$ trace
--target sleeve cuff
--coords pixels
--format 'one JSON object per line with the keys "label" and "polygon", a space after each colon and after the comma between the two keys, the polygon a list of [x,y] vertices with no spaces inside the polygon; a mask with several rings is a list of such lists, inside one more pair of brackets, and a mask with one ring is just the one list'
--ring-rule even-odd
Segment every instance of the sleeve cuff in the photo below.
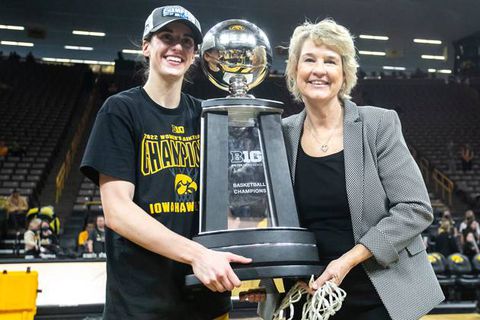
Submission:
{"label": "sleeve cuff", "polygon": [[366,248],[370,250],[377,262],[384,267],[386,267],[399,259],[398,253],[394,247],[387,238],[381,231],[374,227],[372,227],[359,241],[359,243],[363,244]]}

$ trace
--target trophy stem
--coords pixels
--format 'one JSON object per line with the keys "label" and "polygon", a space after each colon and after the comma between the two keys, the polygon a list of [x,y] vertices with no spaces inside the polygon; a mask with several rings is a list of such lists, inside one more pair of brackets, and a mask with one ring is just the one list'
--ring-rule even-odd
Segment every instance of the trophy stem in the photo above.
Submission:
{"label": "trophy stem", "polygon": [[230,81],[229,90],[231,94],[230,97],[245,97],[248,89],[247,80],[244,75],[235,75],[230,78]]}

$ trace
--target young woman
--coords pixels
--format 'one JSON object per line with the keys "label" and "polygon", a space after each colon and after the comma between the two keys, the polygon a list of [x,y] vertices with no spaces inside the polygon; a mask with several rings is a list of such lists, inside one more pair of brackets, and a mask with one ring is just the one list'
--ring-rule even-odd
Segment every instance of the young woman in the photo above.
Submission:
{"label": "young woman", "polygon": [[[199,129],[201,108],[200,101],[180,91],[187,71],[194,61],[195,51],[202,38],[199,22],[190,12],[179,6],[166,6],[155,9],[147,19],[143,36],[143,54],[149,66],[148,78],[144,86],[131,89],[110,97],[99,112],[87,146],[81,166],[82,172],[99,185],[106,224],[107,290],[104,319],[213,319],[227,313],[230,307],[230,294],[218,294],[211,291],[223,292],[231,290],[241,284],[230,266],[229,262],[248,263],[249,259],[229,253],[212,251],[189,239],[198,231]],[[190,266],[199,280],[211,290],[191,296],[184,287],[184,277]]]}

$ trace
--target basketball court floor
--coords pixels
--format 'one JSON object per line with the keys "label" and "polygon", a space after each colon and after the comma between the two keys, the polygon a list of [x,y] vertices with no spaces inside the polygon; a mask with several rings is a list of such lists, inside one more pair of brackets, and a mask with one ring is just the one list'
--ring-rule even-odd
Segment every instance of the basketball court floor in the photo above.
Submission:
{"label": "basketball court floor", "polygon": [[[421,320],[480,320],[480,315],[476,314],[463,314],[459,315],[432,315],[426,316],[421,318]],[[236,319],[247,320],[261,320],[261,318],[232,318],[232,320]]]}

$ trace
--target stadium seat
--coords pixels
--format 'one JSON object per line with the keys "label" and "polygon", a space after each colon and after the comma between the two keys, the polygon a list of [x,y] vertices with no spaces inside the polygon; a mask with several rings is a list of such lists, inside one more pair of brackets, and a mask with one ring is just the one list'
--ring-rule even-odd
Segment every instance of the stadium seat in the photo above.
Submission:
{"label": "stadium seat", "polygon": [[480,279],[473,272],[472,265],[468,257],[460,253],[456,253],[449,256],[448,259],[449,267],[452,274],[456,276],[456,300],[462,300],[462,293],[467,291],[471,291],[475,292],[476,296],[480,297],[479,293],[480,285]]}
{"label": "stadium seat", "polygon": [[455,276],[450,276],[448,268],[447,259],[440,253],[435,253],[428,254],[428,258],[436,275],[440,285],[444,293],[448,300],[455,300],[455,282],[456,284]]}

